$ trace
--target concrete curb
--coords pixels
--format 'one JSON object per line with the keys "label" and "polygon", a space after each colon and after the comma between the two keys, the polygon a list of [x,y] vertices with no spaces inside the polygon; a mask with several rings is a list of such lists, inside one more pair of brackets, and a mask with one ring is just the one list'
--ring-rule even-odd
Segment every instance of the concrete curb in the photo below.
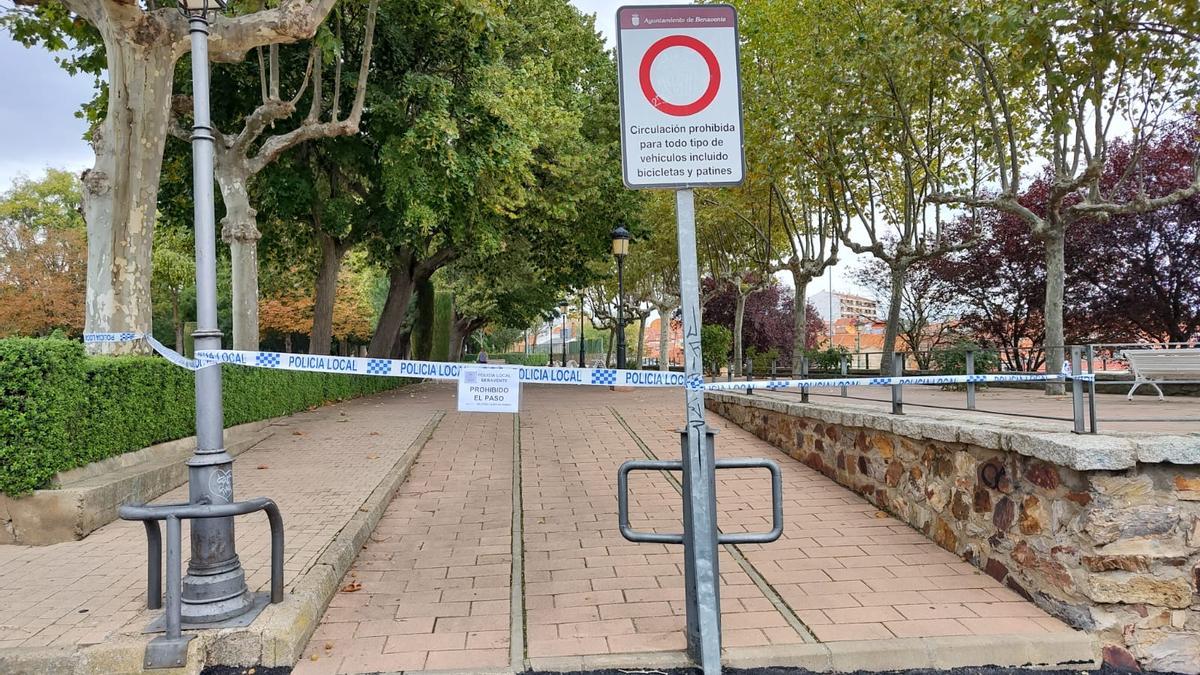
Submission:
{"label": "concrete curb", "polygon": [[[1031,635],[960,636],[831,642],[827,643],[804,643],[785,646],[728,648],[723,651],[722,666],[732,668],[795,667],[823,673],[866,671],[882,672],[909,669],[946,669],[971,666],[988,666],[1050,668],[1070,667],[1082,670],[1098,668],[1101,662],[1098,642],[1087,633],[1072,631]],[[658,669],[690,667],[694,665],[683,651],[668,651],[565,657],[530,657],[527,664],[534,670],[563,673],[603,669],[636,669],[643,672]]]}
{"label": "concrete curb", "polygon": [[1068,666],[1083,670],[1097,667],[1101,664],[1099,643],[1096,638],[1084,632],[1068,632],[1026,635],[956,636],[832,642],[775,647],[751,647],[726,649],[723,662],[726,666],[744,668],[777,666],[800,667],[816,672],[886,671],[908,669],[945,669],[969,666],[994,666],[1046,668]]}
{"label": "concrete curb", "polygon": [[143,656],[150,636],[118,635],[104,643],[78,648],[13,648],[0,650],[0,673],[11,675],[196,675],[208,665],[255,666],[292,666],[296,662],[337,590],[340,581],[380,519],[445,413],[435,412],[408,449],[392,466],[357,511],[323,551],[310,569],[290,583],[291,590],[280,604],[267,606],[249,627],[195,632],[196,638],[190,643],[187,664],[185,668],[148,670],[143,669]]}

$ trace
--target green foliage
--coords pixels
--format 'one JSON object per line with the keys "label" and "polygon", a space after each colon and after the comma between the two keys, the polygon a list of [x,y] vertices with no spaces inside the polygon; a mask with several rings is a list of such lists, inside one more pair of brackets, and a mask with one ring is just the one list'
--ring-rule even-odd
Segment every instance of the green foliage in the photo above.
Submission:
{"label": "green foliage", "polygon": [[448,292],[439,291],[435,293],[435,299],[433,323],[431,360],[438,361],[449,361],[449,337],[451,330],[451,324],[453,320],[453,295]]}
{"label": "green foliage", "polygon": [[78,413],[87,403],[84,390],[78,386],[84,378],[84,354],[82,344],[64,340],[14,338],[0,341],[0,491],[10,494],[20,494],[43,485],[66,463],[65,458],[73,451],[74,431]]}
{"label": "green foliage", "polygon": [[531,366],[548,366],[548,354],[542,353],[533,353],[527,355],[523,353],[517,352],[515,353],[503,353],[490,355],[490,361],[495,362],[503,361],[508,364]]}
{"label": "green foliage", "polygon": [[964,340],[947,349],[935,350],[932,355],[935,369],[941,374],[952,375],[966,374],[966,354],[968,350],[975,351],[974,362],[974,373],[986,373],[995,372],[999,365],[998,355],[995,351],[983,350],[973,342]]}
{"label": "green foliage", "polygon": [[732,332],[720,325],[703,325],[701,331],[701,342],[702,360],[709,372],[717,373],[727,362],[732,344]]}
{"label": "green foliage", "polygon": [[[194,375],[157,357],[85,357],[81,343],[66,340],[15,338],[0,341],[0,491],[14,496],[47,486],[56,473],[157,443],[190,436],[194,433]],[[391,389],[404,383],[400,379],[245,368],[227,365],[223,367],[224,418],[226,427],[297,412],[316,405]]]}
{"label": "green foliage", "polygon": [[831,347],[824,350],[809,349],[805,353],[810,362],[810,367],[813,367],[832,372],[839,372],[841,365],[841,359],[850,352],[843,347]]}
{"label": "green foliage", "polygon": [[750,359],[753,365],[753,373],[760,375],[770,375],[773,363],[777,364],[779,357],[779,350],[775,347],[761,353],[756,347],[751,346],[746,351],[746,357]]}
{"label": "green foliage", "polygon": [[85,226],[81,211],[81,183],[77,176],[69,172],[56,169],[48,169],[45,176],[36,180],[18,177],[9,190],[0,195],[0,226],[7,227],[19,225],[38,231],[51,230],[84,230]]}

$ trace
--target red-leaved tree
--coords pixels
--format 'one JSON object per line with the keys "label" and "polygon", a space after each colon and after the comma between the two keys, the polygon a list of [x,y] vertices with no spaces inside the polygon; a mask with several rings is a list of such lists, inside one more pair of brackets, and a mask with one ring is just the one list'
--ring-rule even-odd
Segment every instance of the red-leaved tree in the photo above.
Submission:
{"label": "red-leaved tree", "polygon": [[[772,283],[763,289],[747,297],[743,328],[743,340],[748,351],[751,347],[761,354],[776,349],[779,368],[790,368],[794,330],[794,290],[779,283]],[[737,290],[728,284],[717,287],[712,278],[704,278],[702,285],[708,299],[704,306],[703,319],[705,324],[723,326],[732,332],[737,300]],[[811,304],[806,304],[807,313],[806,332],[806,347],[813,350],[818,344],[827,327]]]}

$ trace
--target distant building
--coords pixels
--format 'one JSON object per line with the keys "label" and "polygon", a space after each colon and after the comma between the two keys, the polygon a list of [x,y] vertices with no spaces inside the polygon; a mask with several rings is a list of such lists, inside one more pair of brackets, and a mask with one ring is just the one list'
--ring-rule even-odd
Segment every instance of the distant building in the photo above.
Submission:
{"label": "distant building", "polygon": [[870,320],[878,319],[879,313],[879,302],[874,299],[842,292],[834,292],[822,291],[808,297],[808,301],[818,313],[826,324],[843,319],[853,319],[864,318]]}
{"label": "distant building", "polygon": [[[659,357],[660,333],[663,321],[659,318],[655,318],[647,324],[645,335],[644,356],[645,365],[657,365]],[[668,321],[668,349],[667,356],[669,365],[680,367],[683,363],[683,336],[682,323],[678,321]],[[636,344],[631,347],[636,350]]]}

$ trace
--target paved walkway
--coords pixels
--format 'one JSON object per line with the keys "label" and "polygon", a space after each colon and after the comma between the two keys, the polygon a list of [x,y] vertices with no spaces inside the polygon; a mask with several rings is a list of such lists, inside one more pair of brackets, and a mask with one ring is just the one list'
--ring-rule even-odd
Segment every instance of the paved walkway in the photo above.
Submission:
{"label": "paved walkway", "polygon": [[[1096,395],[1097,428],[1102,433],[1142,432],[1179,435],[1200,433],[1200,396],[1171,396],[1160,402],[1155,396],[1143,396],[1144,386],[1133,400],[1127,400],[1123,394],[1100,393]],[[1034,424],[1046,429],[1068,431],[1074,427],[1071,395],[1047,396],[1039,389],[1023,389],[1000,387],[986,387],[977,392],[976,411],[992,413],[998,422]],[[904,386],[903,398],[910,412],[932,411],[941,416],[955,415],[955,409],[966,415],[975,415],[965,410],[966,391],[947,391],[938,386]],[[844,403],[881,411],[891,411],[891,387],[854,387],[849,389],[850,400],[840,398],[839,389],[814,389],[811,399],[814,403],[837,405]],[[773,392],[760,388],[755,390],[755,395],[767,395],[792,401],[800,400],[799,390],[784,390]]]}
{"label": "paved walkway", "polygon": [[[616,530],[615,475],[626,458],[677,458],[683,394],[673,391],[613,392],[602,388],[526,386],[520,416],[448,413],[345,579],[296,668],[296,675],[388,671],[572,669],[601,664],[652,665],[651,652],[675,664],[683,645],[682,557],[680,547],[627,543]],[[775,457],[784,471],[785,536],[771,545],[723,546],[721,565],[724,638],[727,651],[768,655],[817,642],[872,641],[899,654],[907,638],[1003,635],[987,642],[998,647],[1069,632],[1068,627],[844,488],[785,456],[761,440],[709,413],[709,424],[719,429],[718,455]],[[748,470],[719,473],[719,519],[725,532],[769,529],[769,487],[765,472]],[[680,498],[670,477],[643,472],[630,480],[634,528],[680,531]],[[430,386],[429,403],[453,410],[452,386]]]}
{"label": "paved walkway", "polygon": [[[238,497],[265,495],[277,500],[284,517],[286,544],[285,576],[288,592],[359,509],[381,478],[399,459],[448,397],[439,390],[432,396],[426,384],[292,416],[273,426],[275,434],[236,459],[235,491]],[[84,540],[39,547],[0,545],[0,653],[7,649],[67,648],[101,644],[121,634],[137,634],[159,613],[145,610],[146,548],[144,531],[140,523],[116,521],[95,531]],[[252,590],[269,588],[270,537],[265,516],[239,517],[236,531],[238,552]],[[186,486],[165,494],[158,502],[187,501]],[[184,526],[184,560],[189,556],[186,522]]]}

